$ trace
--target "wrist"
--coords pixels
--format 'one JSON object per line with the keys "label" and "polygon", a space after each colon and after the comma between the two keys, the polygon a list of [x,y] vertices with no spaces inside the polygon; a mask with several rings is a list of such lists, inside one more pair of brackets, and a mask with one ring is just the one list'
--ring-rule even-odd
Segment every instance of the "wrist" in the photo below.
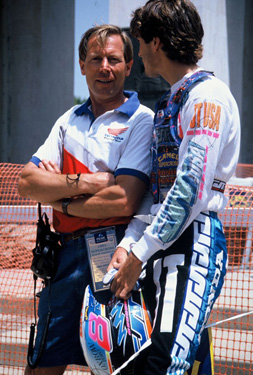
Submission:
{"label": "wrist", "polygon": [[71,216],[68,212],[68,205],[72,202],[73,198],[64,198],[62,201],[62,208],[63,214],[65,214],[67,216]]}
{"label": "wrist", "polygon": [[81,172],[80,172],[76,174],[76,178],[75,176],[74,178],[72,174],[71,177],[69,173],[66,174],[66,179],[67,183],[72,183],[70,184],[77,183],[77,185],[80,180],[81,174]]}
{"label": "wrist", "polygon": [[131,250],[128,255],[128,257],[132,260],[137,264],[143,264],[143,262],[134,254],[132,250]]}

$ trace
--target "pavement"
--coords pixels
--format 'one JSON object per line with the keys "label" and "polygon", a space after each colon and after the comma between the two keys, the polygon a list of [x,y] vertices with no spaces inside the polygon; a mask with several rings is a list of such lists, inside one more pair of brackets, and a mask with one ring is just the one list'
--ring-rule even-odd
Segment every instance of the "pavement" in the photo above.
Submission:
{"label": "pavement", "polygon": [[[30,324],[34,322],[33,307],[33,288],[34,286],[32,272],[28,269],[0,269],[0,324],[1,328],[0,335],[0,375],[19,375],[23,374],[26,358]],[[214,357],[217,369],[224,364],[225,372],[219,369],[219,373],[229,374],[229,362],[235,370],[234,374],[240,374],[236,367],[243,369],[242,375],[250,375],[251,365],[253,362],[253,314],[243,318],[222,324],[212,328],[214,351]],[[219,321],[241,313],[253,310],[253,274],[248,270],[241,270],[237,269],[228,271],[225,285],[213,311],[211,323],[215,321]],[[73,367],[68,369],[67,374],[78,375],[89,374],[88,369]],[[41,284],[39,280],[37,283],[37,291],[41,289]]]}

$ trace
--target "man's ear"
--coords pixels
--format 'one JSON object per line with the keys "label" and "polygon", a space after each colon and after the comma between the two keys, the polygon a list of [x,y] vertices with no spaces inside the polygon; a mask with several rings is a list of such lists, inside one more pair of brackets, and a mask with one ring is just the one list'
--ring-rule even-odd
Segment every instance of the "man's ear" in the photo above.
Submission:
{"label": "man's ear", "polygon": [[126,64],[126,76],[129,76],[131,72],[131,69],[133,64],[133,60],[132,60],[127,63]]}
{"label": "man's ear", "polygon": [[159,37],[154,37],[152,41],[152,44],[154,51],[158,51],[158,50],[161,46],[161,42]]}
{"label": "man's ear", "polygon": [[86,75],[85,68],[85,62],[79,59],[79,63],[81,72],[82,75]]}

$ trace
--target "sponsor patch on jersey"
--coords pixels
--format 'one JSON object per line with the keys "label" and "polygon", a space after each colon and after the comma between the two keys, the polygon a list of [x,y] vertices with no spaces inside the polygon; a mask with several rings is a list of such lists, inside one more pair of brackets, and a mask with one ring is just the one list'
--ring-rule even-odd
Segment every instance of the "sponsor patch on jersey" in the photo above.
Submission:
{"label": "sponsor patch on jersey", "polygon": [[162,118],[164,115],[164,111],[162,110],[158,110],[157,115],[156,114],[157,118]]}
{"label": "sponsor patch on jersey", "polygon": [[110,135],[117,136],[124,133],[128,128],[128,127],[121,126],[120,124],[115,125],[113,124],[109,127],[108,128],[108,132]]}
{"label": "sponsor patch on jersey", "polygon": [[195,128],[196,129],[200,128],[204,129],[208,129],[212,131],[219,132],[220,123],[221,111],[221,106],[217,105],[214,103],[205,102],[203,103],[199,103],[195,104],[194,109],[194,114],[192,119],[190,123],[190,128]]}

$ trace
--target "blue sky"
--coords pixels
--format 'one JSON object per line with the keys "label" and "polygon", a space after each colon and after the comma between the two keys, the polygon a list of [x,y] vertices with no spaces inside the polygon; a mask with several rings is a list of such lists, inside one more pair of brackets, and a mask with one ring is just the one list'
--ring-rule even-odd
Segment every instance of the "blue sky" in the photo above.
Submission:
{"label": "blue sky", "polygon": [[74,96],[79,97],[83,99],[87,98],[89,95],[86,83],[85,77],[81,75],[78,60],[78,47],[81,37],[86,30],[91,27],[97,24],[107,23],[109,18],[109,9],[108,0],[75,0],[75,46],[74,69]]}

